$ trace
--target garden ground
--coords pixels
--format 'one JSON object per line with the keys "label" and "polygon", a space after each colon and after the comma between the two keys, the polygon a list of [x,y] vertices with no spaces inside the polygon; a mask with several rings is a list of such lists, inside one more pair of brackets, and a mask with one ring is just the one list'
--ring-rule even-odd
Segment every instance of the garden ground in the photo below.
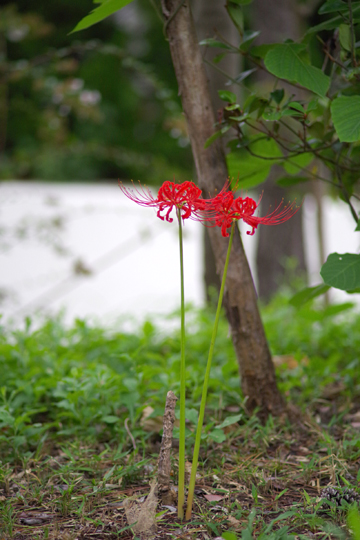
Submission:
{"label": "garden ground", "polygon": [[[167,390],[178,393],[179,333],[164,334],[148,320],[135,334],[92,327],[79,320],[69,329],[57,318],[33,331],[30,319],[22,331],[1,330],[0,353],[2,378],[0,416],[0,538],[33,539],[53,538],[74,539],[136,538],[130,510],[145,506],[151,480],[155,478],[161,438],[161,421]],[[225,319],[220,325],[210,385],[192,521],[182,523],[177,519],[176,504],[157,505],[155,538],[204,539],[222,537],[228,540],[307,538],[360,538],[360,515],[346,499],[346,489],[353,489],[355,498],[360,486],[360,317],[349,304],[324,307],[311,303],[295,308],[289,304],[289,293],[283,292],[261,311],[277,369],[278,383],[289,404],[289,415],[275,419],[270,417],[264,426],[255,415],[248,415],[239,385],[237,366]],[[201,386],[214,313],[189,309],[187,318],[189,326],[187,344],[187,458],[191,459]],[[337,495],[326,508],[319,494],[328,485],[335,486]],[[172,459],[173,480],[176,488],[178,430],[175,426]]]}

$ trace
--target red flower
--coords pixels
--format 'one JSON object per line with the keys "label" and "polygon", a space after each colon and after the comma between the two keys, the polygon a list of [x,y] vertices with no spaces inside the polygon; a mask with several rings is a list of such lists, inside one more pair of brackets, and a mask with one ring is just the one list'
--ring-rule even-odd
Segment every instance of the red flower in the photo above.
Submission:
{"label": "red flower", "polygon": [[229,184],[227,181],[224,187],[219,194],[212,199],[206,200],[207,211],[205,213],[204,222],[213,222],[213,226],[217,226],[221,227],[222,236],[227,237],[230,235],[227,231],[231,226],[234,220],[242,219],[246,223],[252,227],[252,231],[247,231],[247,234],[253,235],[259,224],[272,225],[276,225],[284,222],[291,218],[299,209],[294,202],[284,206],[282,201],[272,212],[263,217],[259,217],[253,215],[259,204],[249,197],[243,198],[242,197],[234,198],[233,191],[227,191]]}
{"label": "red flower", "polygon": [[[251,208],[249,207],[249,212],[245,211],[240,217],[246,223],[252,227],[252,231],[247,231],[247,235],[253,235],[259,224],[270,225],[277,225],[283,223],[289,219],[298,211],[300,207],[296,205],[296,201],[284,205],[283,201],[271,212],[269,212],[266,216],[262,217],[254,216],[252,215],[257,206],[255,202],[251,199],[247,198],[251,203]],[[253,204],[254,206],[254,210],[252,210]]]}
{"label": "red flower", "polygon": [[214,216],[209,218],[215,220],[215,226],[221,227],[222,236],[226,237],[229,236],[227,229],[231,227],[234,218],[232,210],[232,205],[234,201],[234,196],[232,191],[223,192],[223,191],[216,196],[212,199],[206,201],[208,205],[208,209],[212,208],[211,209],[209,214]]}
{"label": "red flower", "polygon": [[192,182],[187,181],[181,184],[177,184],[173,182],[167,181],[160,187],[157,198],[154,198],[149,189],[141,186],[141,190],[130,190],[126,188],[119,182],[120,190],[131,200],[142,206],[158,208],[157,215],[160,219],[171,222],[174,220],[169,216],[174,207],[180,209],[182,220],[190,218],[199,220],[203,219],[201,212],[205,209],[205,202],[200,199],[201,194],[201,190]]}

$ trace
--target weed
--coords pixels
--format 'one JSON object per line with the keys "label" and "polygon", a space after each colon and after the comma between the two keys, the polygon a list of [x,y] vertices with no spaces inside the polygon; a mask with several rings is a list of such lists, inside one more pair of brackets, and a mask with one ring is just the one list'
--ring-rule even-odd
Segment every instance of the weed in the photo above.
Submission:
{"label": "weed", "polygon": [[[161,422],[156,422],[162,414],[167,390],[178,391],[179,333],[164,334],[149,320],[135,333],[113,332],[78,321],[70,329],[54,318],[34,332],[29,324],[21,332],[0,328],[0,359],[2,374],[0,397],[0,532],[6,538],[45,538],[92,535],[96,538],[132,538],[121,503],[126,497],[135,493],[139,498],[147,493],[149,477],[154,474],[159,447]],[[360,479],[360,439],[357,429],[360,406],[359,332],[360,316],[345,305],[321,309],[310,303],[295,312],[284,292],[262,309],[267,333],[273,354],[281,360],[277,369],[279,384],[283,392],[304,414],[301,425],[270,417],[263,426],[255,415],[248,416],[240,388],[237,364],[225,320],[221,320],[211,376],[200,460],[200,477],[197,483],[194,520],[185,526],[186,538],[222,536],[226,540],[309,538],[312,534],[321,539],[346,538],[346,525],[357,540],[357,519],[350,508],[324,510],[318,498],[322,488],[327,485],[356,487]],[[212,310],[194,311],[188,313],[191,320],[187,343],[187,384],[186,406],[187,450],[189,457],[193,445],[201,387],[213,322]],[[159,526],[166,536],[180,537],[184,525],[175,521],[171,510],[158,507]],[[152,406],[152,432],[141,419],[145,406]],[[173,471],[177,468],[176,432],[173,456]],[[217,502],[206,500],[209,495],[219,498]]]}

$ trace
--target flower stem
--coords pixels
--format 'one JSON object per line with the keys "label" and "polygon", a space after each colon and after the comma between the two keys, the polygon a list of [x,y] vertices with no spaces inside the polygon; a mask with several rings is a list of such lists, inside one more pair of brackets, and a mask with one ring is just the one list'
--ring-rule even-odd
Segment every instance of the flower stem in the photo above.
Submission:
{"label": "flower stem", "polygon": [[199,416],[196,435],[193,457],[190,481],[188,494],[186,516],[186,520],[191,519],[194,492],[200,445],[202,429],[204,418],[208,386],[210,375],[211,365],[215,343],[220,315],[229,261],[231,249],[235,226],[235,220],[232,225],[228,248],[221,285],[213,330],[206,369],[203,387]]}
{"label": "flower stem", "polygon": [[185,388],[186,384],[185,377],[185,313],[184,290],[184,275],[183,252],[183,242],[182,225],[181,210],[177,207],[177,215],[179,227],[180,268],[181,294],[181,351],[180,374],[180,418],[179,441],[179,464],[178,487],[178,517],[183,520],[184,514],[185,464]]}

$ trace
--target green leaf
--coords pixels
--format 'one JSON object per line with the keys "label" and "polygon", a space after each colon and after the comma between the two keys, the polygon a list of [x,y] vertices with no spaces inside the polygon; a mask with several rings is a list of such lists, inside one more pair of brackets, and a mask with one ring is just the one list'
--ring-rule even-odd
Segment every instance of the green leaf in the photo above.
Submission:
{"label": "green leaf", "polygon": [[[244,189],[248,189],[257,185],[266,180],[272,166],[280,161],[283,157],[279,147],[273,139],[265,139],[261,138],[251,143],[248,148],[257,156],[252,155],[245,148],[235,149],[227,155],[227,163],[230,178],[235,178],[239,180],[239,188]],[[270,157],[280,159],[261,159]]]}
{"label": "green leaf", "polygon": [[233,416],[231,416],[228,417],[216,428],[220,429],[224,428],[233,424],[239,422],[243,415],[241,414]]}
{"label": "green leaf", "polygon": [[349,511],[347,518],[348,525],[352,532],[352,539],[355,540],[360,540],[360,514],[358,509],[356,508],[351,508]]}
{"label": "green leaf", "polygon": [[293,43],[286,43],[277,45],[267,53],[264,62],[268,71],[277,77],[293,82],[295,82],[321,96],[325,96],[328,90],[330,82],[330,78],[323,73],[320,69],[313,66],[306,62],[303,55],[305,49],[304,45]]}
{"label": "green leaf", "polygon": [[278,185],[285,188],[286,187],[292,186],[297,184],[309,181],[309,177],[297,176],[286,176],[279,178],[276,182]]}
{"label": "green leaf", "polygon": [[265,111],[262,116],[266,121],[276,121],[280,119],[283,115],[283,113],[282,111],[272,110],[270,111]]}
{"label": "green leaf", "polygon": [[[319,14],[324,14],[328,13],[337,12],[345,13],[349,11],[348,4],[345,0],[345,2],[340,0],[327,0],[320,8],[318,11]],[[354,12],[358,11],[358,10],[360,6],[360,2],[358,2],[352,1],[352,11]]]}
{"label": "green leaf", "polygon": [[199,42],[199,45],[204,45],[212,47],[223,48],[223,49],[232,50],[232,47],[220,41],[213,38],[208,38]]}
{"label": "green leaf", "polygon": [[277,496],[276,494],[275,501],[276,501],[280,499],[288,490],[288,488],[285,488],[285,489],[281,491]]}
{"label": "green leaf", "polygon": [[277,44],[265,44],[257,46],[256,46],[251,49],[251,54],[256,57],[259,58],[265,58],[268,52],[277,46]]}
{"label": "green leaf", "polygon": [[304,304],[313,299],[325,293],[330,289],[330,285],[321,284],[313,287],[308,287],[302,290],[297,293],[291,298],[289,302],[292,306],[296,307],[300,307]]}
{"label": "green leaf", "polygon": [[109,424],[113,424],[119,421],[119,417],[113,415],[109,415],[102,418],[102,421]]}
{"label": "green leaf", "polygon": [[270,93],[270,94],[273,100],[278,104],[280,104],[284,97],[284,89],[277,89]]}
{"label": "green leaf", "polygon": [[324,14],[334,12],[344,11],[348,11],[348,5],[341,0],[327,0],[320,8],[318,11],[319,14]]}
{"label": "green leaf", "polygon": [[339,27],[339,37],[341,45],[345,50],[350,51],[351,51],[351,35],[350,26],[347,24],[341,24]]}
{"label": "green leaf", "polygon": [[359,218],[357,225],[355,229],[355,231],[360,231],[360,220]]}
{"label": "green leaf", "polygon": [[218,93],[219,97],[223,100],[231,103],[235,103],[237,99],[236,95],[233,93],[229,91],[225,90],[219,90]]}
{"label": "green leaf", "polygon": [[294,109],[304,114],[305,112],[304,108],[299,102],[293,101],[288,104],[287,107],[290,108]]}
{"label": "green leaf", "polygon": [[234,104],[226,106],[225,109],[225,110],[229,111],[240,110],[240,106],[236,103],[234,103]]}
{"label": "green leaf", "polygon": [[[321,23],[308,29],[305,35],[319,32],[325,30],[330,30],[336,28],[344,22],[344,15],[339,15]],[[357,2],[352,5],[352,10],[353,14],[360,14],[360,2]],[[354,17],[353,22],[356,23],[360,20]]]}
{"label": "green leaf", "polygon": [[305,168],[313,161],[314,157],[312,153],[308,152],[307,153],[303,153],[293,157],[289,158],[284,161],[283,166],[286,172],[291,175],[294,175],[300,172]]}
{"label": "green leaf", "polygon": [[251,0],[231,0],[232,3],[240,5],[246,5],[251,3],[253,1]]}
{"label": "green leaf", "polygon": [[327,260],[323,265],[320,272],[325,284],[343,290],[353,290],[360,286],[360,255],[347,253],[345,254],[331,253]]}
{"label": "green leaf", "polygon": [[335,129],[341,142],[355,142],[360,140],[360,96],[353,95],[355,96],[341,96],[334,99],[331,105],[331,113]]}
{"label": "green leaf", "polygon": [[238,83],[245,79],[246,78],[251,74],[256,71],[257,71],[257,68],[252,68],[252,69],[241,72],[234,80]]}
{"label": "green leaf", "polygon": [[314,98],[308,103],[306,111],[308,114],[311,111],[315,110],[318,106],[318,98]]}
{"label": "green leaf", "polygon": [[239,49],[242,52],[246,52],[249,48],[254,40],[260,33],[259,31],[244,31],[243,33],[241,46],[240,44]]}
{"label": "green leaf", "polygon": [[301,113],[292,109],[286,109],[282,111],[282,116],[298,117],[302,117],[303,115],[303,113]]}
{"label": "green leaf", "polygon": [[237,2],[235,3],[228,1],[226,7],[227,10],[233,22],[238,29],[240,35],[243,33],[244,23],[243,11],[241,5]]}
{"label": "green leaf", "polygon": [[206,140],[204,147],[205,149],[209,147],[215,140],[219,138],[230,129],[231,126],[229,125],[225,126],[221,129],[222,130],[217,131]]}
{"label": "green leaf", "polygon": [[218,443],[220,443],[226,440],[226,437],[224,433],[221,429],[214,429],[213,431],[208,434],[208,438],[212,439],[213,440]]}
{"label": "green leaf", "polygon": [[79,22],[71,33],[85,29],[101,21],[114,13],[129,4],[133,0],[105,0],[96,8],[88,15]]}
{"label": "green leaf", "polygon": [[198,411],[195,409],[186,409],[185,412],[185,418],[191,422],[196,425],[198,421]]}
{"label": "green leaf", "polygon": [[236,534],[231,532],[223,532],[222,534],[222,538],[225,540],[238,540],[238,538]]}
{"label": "green leaf", "polygon": [[227,53],[225,52],[223,53],[221,53],[217,54],[214,58],[213,56],[212,62],[215,64],[219,63],[222,59],[223,58],[225,57]]}

